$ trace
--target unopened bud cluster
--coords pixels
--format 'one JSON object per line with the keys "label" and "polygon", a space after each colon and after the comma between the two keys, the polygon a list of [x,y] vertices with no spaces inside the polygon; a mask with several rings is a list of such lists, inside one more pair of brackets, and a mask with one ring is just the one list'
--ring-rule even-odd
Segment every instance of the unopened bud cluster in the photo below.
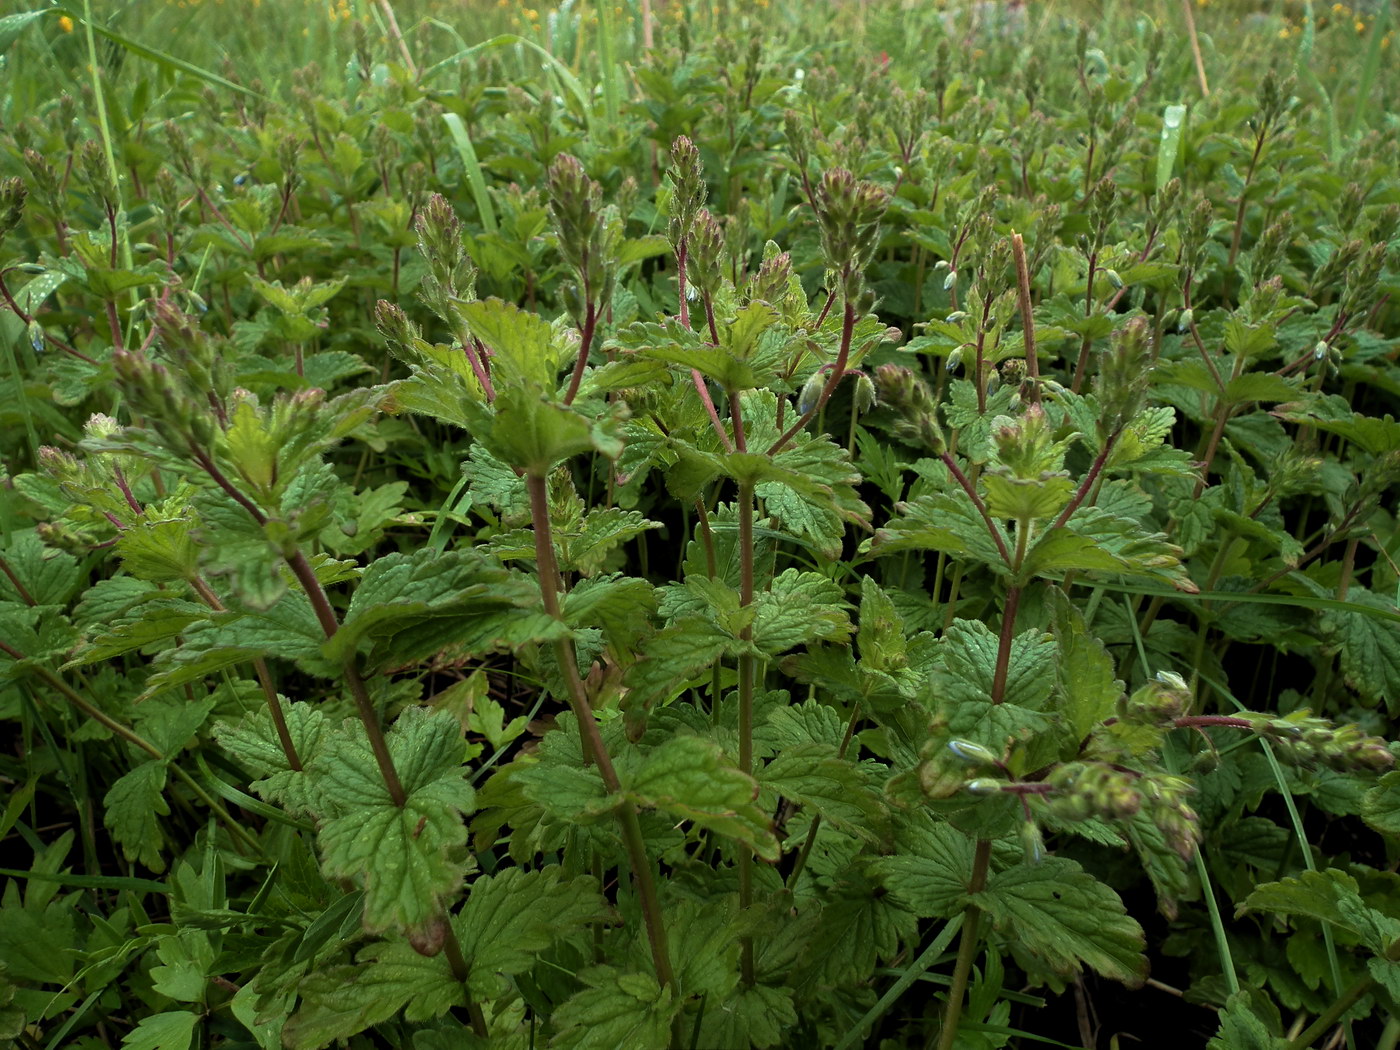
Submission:
{"label": "unopened bud cluster", "polygon": [[1302,711],[1284,717],[1252,716],[1255,731],[1271,740],[1282,755],[1297,765],[1308,767],[1321,765],[1339,771],[1383,771],[1395,766],[1395,757],[1383,739],[1366,734],[1359,726],[1352,724],[1336,725]]}
{"label": "unopened bud cluster", "polygon": [[588,309],[598,311],[610,300],[615,271],[610,262],[621,239],[620,221],[615,208],[603,208],[601,186],[589,177],[580,162],[570,154],[560,154],[548,170],[549,207],[561,256],[576,276],[576,287],[572,289],[573,309],[580,322]]}
{"label": "unopened bud cluster", "polygon": [[837,168],[824,174],[815,191],[815,200],[823,250],[828,267],[836,274],[838,291],[848,304],[858,298],[863,288],[863,272],[878,246],[881,221],[889,199],[884,190],[869,182],[859,181],[848,170]]}
{"label": "unopened bud cluster", "polygon": [[452,316],[451,304],[454,299],[471,300],[475,295],[475,285],[478,272],[464,246],[460,222],[450,203],[439,194],[431,194],[416,221],[415,230],[417,234],[419,251],[428,265],[428,274],[423,278],[419,293],[424,303],[445,320]]}
{"label": "unopened bud cluster", "polygon": [[891,364],[884,364],[876,367],[873,381],[879,404],[891,410],[897,416],[893,429],[896,436],[913,445],[925,447],[936,454],[944,449],[944,440],[937,418],[937,407],[933,393],[928,384],[907,367]]}

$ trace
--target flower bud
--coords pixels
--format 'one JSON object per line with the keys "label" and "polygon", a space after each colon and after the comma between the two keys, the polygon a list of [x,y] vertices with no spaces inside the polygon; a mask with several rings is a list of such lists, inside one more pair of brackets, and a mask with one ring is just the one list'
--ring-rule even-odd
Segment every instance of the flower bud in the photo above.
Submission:
{"label": "flower bud", "polygon": [[868,375],[861,373],[856,376],[855,388],[852,397],[853,409],[857,415],[863,415],[877,405],[877,394],[875,385]]}
{"label": "flower bud", "polygon": [[16,229],[21,221],[28,191],[19,177],[0,180],[0,242],[3,242],[6,235]]}
{"label": "flower bud", "polygon": [[1018,835],[1028,864],[1039,864],[1046,858],[1046,852],[1043,836],[1039,827],[1032,821],[1027,820],[1019,827]]}
{"label": "flower bud", "polygon": [[817,406],[821,394],[826,384],[826,377],[823,371],[819,370],[810,376],[801,389],[798,400],[798,412],[804,414],[813,411]]}
{"label": "flower bud", "polygon": [[989,766],[994,766],[998,764],[998,757],[987,748],[974,742],[962,739],[953,739],[948,741],[947,746],[948,751],[956,758],[965,764],[976,767]]}

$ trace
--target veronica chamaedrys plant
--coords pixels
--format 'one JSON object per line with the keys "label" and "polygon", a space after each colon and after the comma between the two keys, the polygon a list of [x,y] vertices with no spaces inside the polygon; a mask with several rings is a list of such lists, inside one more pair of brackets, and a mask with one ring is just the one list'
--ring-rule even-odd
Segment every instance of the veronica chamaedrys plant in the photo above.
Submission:
{"label": "veronica chamaedrys plant", "polygon": [[[1400,794],[1382,734],[1394,696],[1395,223],[1391,82],[1335,55],[1379,69],[1384,32],[1310,22],[1294,89],[1253,163],[1265,51],[1237,26],[1213,25],[1208,99],[1160,26],[1112,14],[1082,34],[1052,19],[1016,48],[978,21],[871,3],[833,11],[823,58],[778,1],[766,9],[696,8],[635,54],[615,19],[607,50],[561,63],[523,44],[366,32],[352,17],[301,29],[270,10],[193,38],[161,4],[85,34],[38,10],[0,23],[16,113],[0,137],[0,174],[28,192],[0,259],[0,771],[10,790],[0,837],[34,859],[0,876],[0,1039],[165,1046],[274,1045],[831,1047],[1096,1041],[1066,1016],[1071,981],[1109,1038],[1167,1030],[1215,1046],[1387,1045],[1396,937],[1389,881]],[[584,23],[567,11],[551,24],[554,53],[572,53]],[[173,94],[149,57],[163,38],[181,66]],[[220,73],[197,65],[212,39],[238,54]],[[376,726],[404,797],[399,805],[374,751]],[[392,356],[366,334],[367,303],[374,311]]]}

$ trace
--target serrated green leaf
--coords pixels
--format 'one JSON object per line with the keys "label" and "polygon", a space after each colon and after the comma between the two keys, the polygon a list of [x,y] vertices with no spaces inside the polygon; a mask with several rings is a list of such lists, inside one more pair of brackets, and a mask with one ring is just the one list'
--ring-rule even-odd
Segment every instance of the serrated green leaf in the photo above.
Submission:
{"label": "serrated green leaf", "polygon": [[811,807],[835,828],[876,843],[886,840],[890,834],[888,810],[881,794],[872,787],[864,770],[847,759],[840,757],[830,745],[807,742],[786,749],[759,771],[760,784],[781,796]]}
{"label": "serrated green leaf", "polygon": [[[1366,615],[1335,610],[1324,610],[1319,619],[1324,639],[1339,648],[1339,662],[1345,682],[1371,704],[1385,703],[1392,712],[1400,708],[1400,634],[1388,622]],[[1347,593],[1348,601],[1390,613],[1398,611],[1394,603],[1364,588],[1352,587]]]}
{"label": "serrated green leaf", "polygon": [[471,414],[469,430],[499,460],[530,475],[546,476],[555,465],[581,453],[595,451],[615,459],[622,451],[622,442],[614,433],[610,422],[596,423],[576,409],[550,400],[541,394],[518,386],[508,386],[498,392],[491,412],[478,405]]}
{"label": "serrated green leaf", "polygon": [[124,1050],[188,1050],[193,1043],[195,1028],[200,1019],[199,1013],[187,1011],[167,1011],[146,1016],[140,1020],[136,1027],[124,1036],[121,1044]]}
{"label": "serrated green leaf", "polygon": [[616,1050],[620,1047],[659,1047],[669,1045],[671,1019],[681,1006],[673,1000],[670,989],[663,989],[651,975],[623,972],[611,966],[598,966],[581,970],[577,976],[586,986],[560,1006],[552,1017],[559,1030],[549,1045],[556,1050]]}
{"label": "serrated green leaf", "polygon": [[779,1045],[792,1031],[798,1022],[793,990],[756,982],[753,986],[737,988],[727,996],[717,1001],[707,1000],[698,1045],[720,1047],[749,1046],[759,1050]]}
{"label": "serrated green leaf", "polygon": [[1116,892],[1066,858],[1048,857],[1034,865],[1020,865],[990,876],[986,889],[972,896],[973,903],[987,912],[997,929],[1018,947],[1057,974],[1072,976],[1086,966],[1102,975],[1135,986],[1141,984],[1147,974],[1144,933],[1138,923],[1127,914]]}
{"label": "serrated green leaf", "polygon": [[[79,609],[91,622],[94,633],[92,640],[78,647],[65,667],[73,667],[102,662],[132,651],[157,651],[170,645],[192,625],[206,619],[209,614],[207,607],[184,599],[169,597],[163,592],[150,591],[119,612],[115,611],[120,599],[110,592],[103,596],[114,600]],[[125,576],[102,582],[114,584],[120,582],[139,583]]]}
{"label": "serrated green leaf", "polygon": [[[377,945],[363,952],[356,965],[338,965],[311,972],[296,987],[303,1001],[295,1014],[283,1025],[282,1044],[290,1050],[317,1050],[388,1020],[407,1005],[418,1021],[432,1018],[463,1002],[462,985],[454,980],[442,954],[429,958],[416,954],[404,943]],[[378,958],[387,952],[393,956],[387,960]]]}
{"label": "serrated green leaf", "polygon": [[898,671],[907,665],[907,644],[904,634],[903,622],[892,600],[870,575],[862,575],[862,596],[859,611],[859,624],[857,644],[861,665],[868,669],[880,671]]}
{"label": "serrated green leaf", "polygon": [[472,550],[438,551],[431,547],[421,547],[408,554],[394,553],[375,559],[365,571],[338,633],[323,645],[326,658],[339,662],[349,658],[361,644],[370,643],[372,665],[418,659],[454,642],[480,653],[495,648],[498,633],[507,644],[557,636],[563,629],[526,610],[538,603],[538,591],[527,579],[494,563],[488,556]]}
{"label": "serrated green leaf", "polygon": [[1002,703],[992,703],[999,639],[983,622],[958,619],[946,631],[938,647],[942,657],[933,680],[934,695],[948,713],[948,727],[953,735],[979,743],[1000,754],[1010,740],[1043,730],[1053,724],[1049,715],[1042,710],[1056,682],[1055,644],[1037,631],[1024,632],[1013,639]]}
{"label": "serrated green leaf", "polygon": [[997,473],[988,473],[982,478],[986,493],[985,500],[988,513],[996,520],[1009,519],[1039,521],[1053,518],[1069,501],[1075,486],[1069,477],[1053,476],[1045,478],[1019,478]]}
{"label": "serrated green leaf", "polygon": [[896,838],[897,851],[894,855],[876,858],[870,865],[871,875],[887,888],[896,903],[920,918],[949,917],[965,909],[972,872],[974,845],[969,837],[945,823],[938,823],[926,814],[918,812],[906,827],[900,829]]}
{"label": "serrated green leaf", "polygon": [[265,707],[255,710],[236,725],[221,723],[215,725],[214,734],[220,745],[256,777],[249,786],[263,799],[281,804],[293,815],[307,814],[316,810],[314,780],[305,773],[307,766],[315,764],[322,740],[329,727],[326,715],[310,703],[287,703],[283,697],[279,699],[290,736],[303,767],[301,771],[293,770],[288,763],[273,726],[271,716]]}
{"label": "serrated green leaf", "polygon": [[1321,871],[1304,871],[1297,876],[1257,885],[1240,906],[1239,911],[1267,911],[1285,915],[1300,915],[1339,926],[1354,933],[1376,954],[1384,954],[1400,936],[1400,921],[1368,905],[1362,897],[1357,881],[1346,873],[1335,868]]}
{"label": "serrated green leaf", "polygon": [[609,794],[596,765],[584,765],[577,724],[570,713],[559,715],[557,727],[544,736],[535,755],[518,758],[506,769],[510,784],[518,788],[525,799],[537,803],[558,820],[591,823],[612,812],[618,800]]}
{"label": "serrated green leaf", "polygon": [[774,578],[768,591],[756,596],[752,635],[753,644],[767,655],[775,655],[795,647],[821,641],[836,642],[845,640],[852,632],[842,587],[818,573],[789,569]]}
{"label": "serrated green leaf", "polygon": [[459,721],[449,713],[432,714],[421,708],[406,709],[387,735],[388,747],[407,797],[402,808],[393,802],[361,727],[355,722],[325,744],[314,765],[323,801],[332,807],[333,817],[323,822],[318,838],[324,871],[332,878],[363,878],[366,892],[363,925],[372,932],[393,928],[417,928],[441,913],[444,900],[457,889],[465,872],[467,832],[461,817],[472,809],[474,794],[463,775],[462,762],[465,747]]}
{"label": "serrated green leaf", "polygon": [[486,999],[497,999],[509,990],[508,976],[529,971],[538,954],[557,942],[569,940],[592,923],[607,920],[611,913],[595,879],[588,876],[567,878],[557,865],[531,871],[513,868],[492,876],[481,876],[472,883],[467,902],[453,919],[466,958],[471,968],[472,993]]}
{"label": "serrated green leaf", "polygon": [[[943,493],[933,493],[900,505],[896,516],[877,532],[870,544],[871,556],[884,556],[909,550],[930,550],[965,556],[990,567],[999,574],[1006,575],[1010,570],[981,517],[965,496],[959,498]],[[1009,549],[1009,539],[1000,523],[994,523]]]}
{"label": "serrated green leaf", "polygon": [[461,304],[458,309],[469,325],[474,335],[493,351],[492,367],[501,371],[495,382],[510,381],[522,383],[537,391],[552,391],[556,385],[560,367],[561,355],[550,325],[538,315],[496,298]]}
{"label": "serrated green leaf", "polygon": [[185,929],[160,937],[155,948],[161,964],[151,968],[152,987],[159,993],[180,1002],[200,1002],[204,997],[207,975],[216,955],[207,934],[200,930]]}
{"label": "serrated green leaf", "polygon": [[190,522],[180,519],[148,521],[143,518],[121,533],[116,541],[116,550],[128,572],[139,579],[155,582],[165,582],[190,579],[196,572],[199,550],[193,538]]}
{"label": "serrated green leaf", "polygon": [[1048,593],[1054,616],[1054,631],[1058,653],[1056,666],[1059,690],[1062,700],[1060,709],[1070,725],[1075,739],[1082,742],[1092,729],[1112,714],[1117,700],[1123,691],[1123,683],[1115,678],[1113,662],[1103,644],[1088,631],[1083,616],[1058,589],[1052,589]]}
{"label": "serrated green leaf", "polygon": [[1260,401],[1278,402],[1291,400],[1297,396],[1299,387],[1296,379],[1288,379],[1271,372],[1249,372],[1235,377],[1228,382],[1222,397],[1231,404]]}
{"label": "serrated green leaf", "polygon": [[638,651],[638,639],[648,630],[651,614],[655,612],[657,601],[655,588],[645,580],[621,575],[611,575],[581,581],[565,596],[561,610],[565,622],[572,628],[591,626],[601,628],[609,645],[629,657],[634,657]]}
{"label": "serrated green leaf", "polygon": [[1023,563],[1021,575],[1026,578],[1036,576],[1056,578],[1069,571],[1104,572],[1162,581],[1192,594],[1196,589],[1180,562],[1182,551],[1162,534],[1148,531],[1139,522],[1112,514],[1095,507],[1080,506],[1062,527],[1046,531],[1030,548]]}
{"label": "serrated green leaf", "polygon": [[775,752],[785,748],[814,743],[823,745],[834,751],[840,744],[844,736],[844,722],[837,709],[810,698],[800,704],[775,706],[769,713],[765,723],[754,728],[755,742],[769,746]]}
{"label": "serrated green leaf", "polygon": [[1251,1007],[1251,999],[1258,993],[1250,990],[1243,990],[1231,995],[1220,1015],[1220,1026],[1218,1032],[1207,1045],[1207,1050],[1278,1050],[1287,1045],[1286,1041],[1270,1030],[1268,1025]]}
{"label": "serrated green leaf", "polygon": [[669,739],[648,754],[639,767],[623,780],[624,793],[642,808],[659,808],[673,816],[690,821],[749,845],[761,859],[777,861],[780,849],[768,814],[757,805],[758,782],[732,765],[714,742],[697,736],[679,736]]}
{"label": "serrated green leaf", "polygon": [[[14,575],[13,580],[8,573],[0,573],[0,601],[22,601],[26,604],[51,605],[66,605],[80,581],[80,570],[76,559],[68,552],[46,547],[34,530],[13,533],[3,552],[6,564]],[[28,597],[22,597],[15,585],[16,579]]]}
{"label": "serrated green leaf", "polygon": [[1400,836],[1400,771],[1392,771],[1381,777],[1376,786],[1367,791],[1364,797],[1361,814],[1367,824],[1380,833],[1393,836]]}
{"label": "serrated green leaf", "polygon": [[628,690],[628,704],[646,706],[670,699],[689,680],[712,666],[714,662],[735,650],[734,639],[708,619],[700,616],[685,616],[645,641],[641,657],[625,674],[624,683]]}
{"label": "serrated green leaf", "polygon": [[847,526],[835,511],[817,505],[804,498],[785,484],[765,483],[756,487],[756,494],[763,502],[764,508],[771,518],[796,538],[810,540],[824,557],[834,559],[840,557]]}
{"label": "serrated green leaf", "polygon": [[169,815],[170,809],[163,796],[166,779],[165,762],[149,761],[135,767],[116,781],[104,796],[103,823],[112,833],[128,860],[136,861],[159,873],[165,869],[164,844],[159,818]]}
{"label": "serrated green leaf", "polygon": [[227,611],[209,614],[206,618],[188,625],[183,632],[182,644],[161,654],[156,662],[157,672],[148,679],[143,696],[149,697],[258,656],[273,656],[300,662],[322,670],[321,650],[325,637],[308,600],[299,592],[288,592],[275,606],[265,611]]}
{"label": "serrated green leaf", "polygon": [[204,724],[217,702],[216,698],[207,696],[190,702],[184,698],[174,701],[154,701],[142,704],[137,710],[136,729],[169,759],[179,753]]}
{"label": "serrated green leaf", "polygon": [[595,575],[603,566],[604,560],[613,549],[649,530],[661,528],[661,523],[648,520],[641,512],[612,508],[606,508],[589,512],[578,529],[568,533],[556,533],[562,571],[576,571],[587,577]]}

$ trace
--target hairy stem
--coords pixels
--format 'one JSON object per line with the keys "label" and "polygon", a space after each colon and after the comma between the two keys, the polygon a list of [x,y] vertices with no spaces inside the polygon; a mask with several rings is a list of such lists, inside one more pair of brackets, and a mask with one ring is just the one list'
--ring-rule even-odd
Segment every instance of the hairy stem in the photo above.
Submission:
{"label": "hairy stem", "polygon": [[992,520],[972,481],[963,473],[949,452],[945,451],[941,455],[942,462],[967,495],[982,518],[1003,560],[1009,568],[1013,566],[1013,560],[1000,531]]}
{"label": "hairy stem", "polygon": [[767,455],[772,456],[782,451],[796,434],[824,407],[844,376],[850,351],[856,316],[854,304],[847,300],[844,310],[842,333],[837,359],[832,366],[830,375],[815,404],[784,432],[767,451]]}
{"label": "hairy stem", "polygon": [[[392,800],[397,807],[406,805],[407,796],[388,748],[375,706],[355,659],[352,655],[343,665],[343,674],[368,738],[377,765]],[[340,625],[326,593],[304,553],[298,548],[290,553],[284,552],[285,559],[306,593],[325,635],[329,639],[338,632]]]}
{"label": "hairy stem", "polygon": [[462,985],[465,1002],[473,1031],[481,1039],[489,1039],[489,1030],[480,1006],[471,996],[469,988],[470,967],[466,960],[450,916],[444,919],[445,930],[444,951],[454,978]]}
{"label": "hairy stem", "polygon": [[[980,944],[980,932],[981,910],[974,905],[970,905],[967,911],[948,995],[947,1006],[937,1045],[938,1050],[953,1050],[971,972]],[[991,840],[978,840],[974,853],[972,874],[968,887],[969,896],[984,890],[991,852]]]}
{"label": "hairy stem", "polygon": [[[252,659],[253,667],[268,706],[269,714],[285,758],[292,770],[300,772],[303,767],[288,728],[269,669],[264,658],[259,656]],[[203,578],[196,575],[189,580],[191,586],[209,608],[215,612],[224,611],[224,607],[216,595]]]}
{"label": "hairy stem", "polygon": [[1027,379],[1031,381],[1029,396],[1031,403],[1040,402],[1038,357],[1036,348],[1029,272],[1022,235],[1017,233],[1012,236],[1012,244],[1017,276],[1018,302],[1022,321]]}
{"label": "hairy stem", "polygon": [[[739,487],[738,534],[740,561],[740,608],[750,607],[754,599],[754,551],[753,547],[754,487],[751,482],[741,482]],[[739,767],[746,774],[753,774],[753,748],[754,656],[745,651],[738,659],[739,739]],[[752,905],[752,855],[741,847],[738,859],[740,910],[747,911]],[[755,978],[753,942],[750,936],[741,938],[741,974],[745,986],[752,986]],[[744,626],[740,638],[745,642],[752,642],[752,627]]]}
{"label": "hairy stem", "polygon": [[[674,978],[655,880],[635,806],[630,800],[624,800],[616,810],[642,909],[649,943],[658,981],[664,986],[673,984]],[[621,794],[621,784],[603,739],[577,665],[577,658],[571,640],[564,638],[555,642],[555,655],[567,687],[567,700],[578,724],[584,755],[596,763],[607,790],[614,795]],[[548,507],[547,479],[541,474],[527,474],[525,479],[530,501],[541,594],[546,613],[556,620],[563,620],[559,599],[561,580],[555,556]]]}
{"label": "hairy stem", "polygon": [[587,304],[584,323],[581,333],[579,352],[564,401],[564,405],[570,405],[577,394],[586,365],[595,333],[598,316],[597,306],[591,299]]}

